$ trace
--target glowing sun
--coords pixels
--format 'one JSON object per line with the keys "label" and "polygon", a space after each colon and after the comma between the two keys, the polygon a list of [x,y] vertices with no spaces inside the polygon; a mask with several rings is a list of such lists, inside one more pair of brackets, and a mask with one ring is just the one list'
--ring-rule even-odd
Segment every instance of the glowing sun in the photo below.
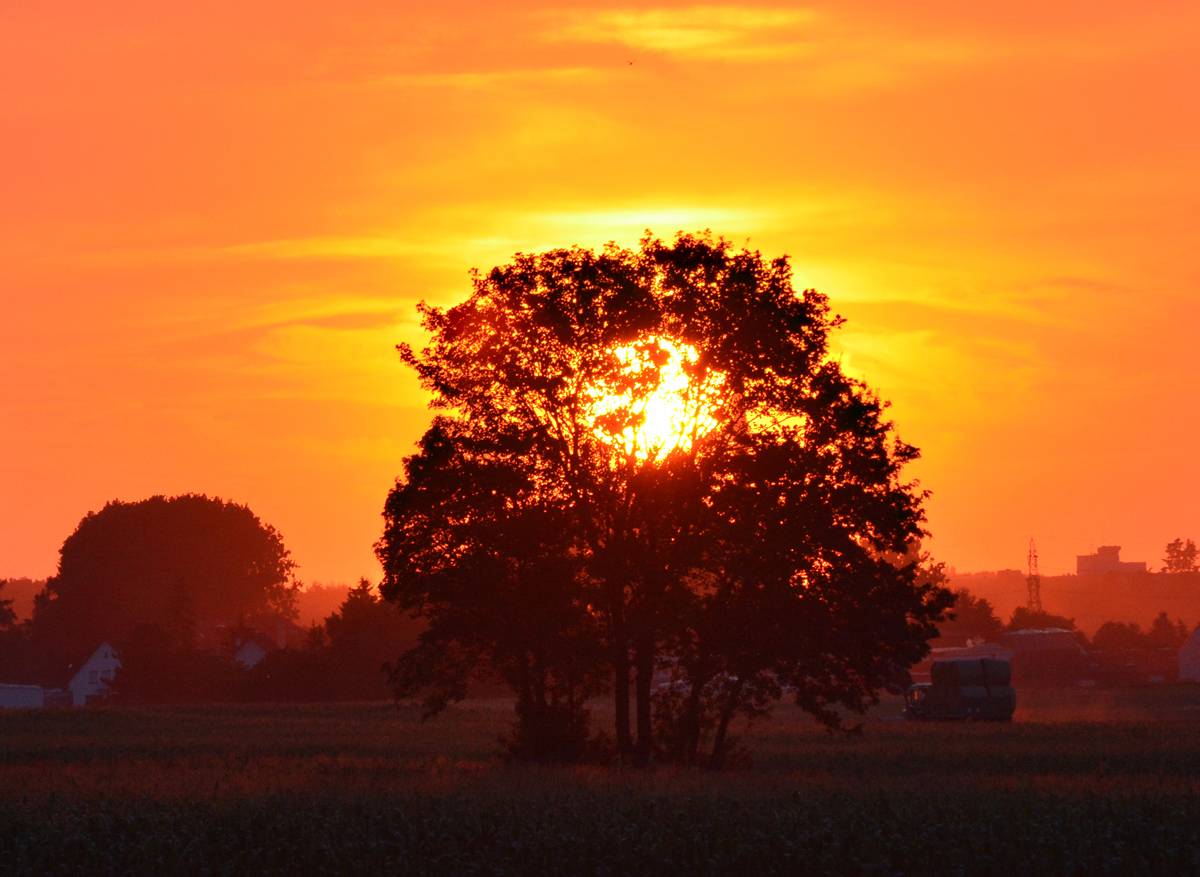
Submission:
{"label": "glowing sun", "polygon": [[723,373],[701,366],[697,352],[693,346],[659,337],[613,349],[614,370],[592,407],[596,431],[625,452],[643,459],[651,459],[680,448],[688,448],[700,437],[714,429],[718,423],[714,415],[726,379]]}

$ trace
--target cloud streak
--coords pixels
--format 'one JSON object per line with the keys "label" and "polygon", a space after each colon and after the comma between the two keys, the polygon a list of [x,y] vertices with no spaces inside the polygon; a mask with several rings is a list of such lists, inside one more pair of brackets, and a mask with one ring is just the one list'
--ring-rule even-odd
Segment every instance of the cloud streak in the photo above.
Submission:
{"label": "cloud streak", "polygon": [[645,52],[688,64],[715,62],[739,66],[770,64],[795,71],[786,87],[815,94],[836,94],[891,86],[921,71],[977,65],[998,56],[997,47],[979,40],[955,36],[912,36],[880,26],[849,21],[823,10],[762,8],[729,6],[700,6],[683,9],[615,10],[557,14],[543,33],[544,40],[623,45],[630,53]]}
{"label": "cloud streak", "polygon": [[790,55],[803,50],[806,44],[802,38],[821,15],[813,10],[760,9],[732,6],[701,6],[688,9],[610,10],[564,14],[544,32],[544,38],[551,40],[609,43],[686,58],[748,61]]}

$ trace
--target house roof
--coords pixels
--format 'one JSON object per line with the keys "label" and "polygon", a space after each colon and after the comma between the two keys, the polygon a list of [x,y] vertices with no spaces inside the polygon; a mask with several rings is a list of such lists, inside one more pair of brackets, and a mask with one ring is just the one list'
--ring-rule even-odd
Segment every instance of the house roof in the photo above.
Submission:
{"label": "house roof", "polygon": [[81,648],[72,650],[69,654],[71,660],[65,665],[60,665],[61,669],[54,676],[48,688],[65,688],[71,682],[81,669],[97,652],[106,647],[112,649],[111,645],[106,641],[95,644],[90,650],[85,651]]}
{"label": "house roof", "polygon": [[256,644],[266,655],[279,650],[279,646],[269,637],[260,633],[255,633],[248,638],[241,641],[238,646],[238,655],[250,644]]}

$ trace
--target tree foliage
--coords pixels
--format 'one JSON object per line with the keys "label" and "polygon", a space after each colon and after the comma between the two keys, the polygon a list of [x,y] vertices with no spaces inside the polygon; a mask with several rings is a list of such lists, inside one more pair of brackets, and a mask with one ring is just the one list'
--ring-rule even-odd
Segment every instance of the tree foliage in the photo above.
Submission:
{"label": "tree foliage", "polygon": [[669,245],[647,236],[637,251],[610,245],[599,253],[577,248],[524,256],[475,278],[471,298],[449,311],[421,305],[431,344],[422,352],[399,348],[440,411],[388,497],[378,554],[384,566],[383,595],[429,621],[419,646],[397,662],[394,679],[401,694],[424,690],[431,710],[463,696],[471,674],[497,675],[517,691],[518,712],[531,743],[578,737],[584,699],[606,684],[614,693],[616,743],[622,755],[644,764],[655,751],[694,763],[705,739],[720,764],[734,717],[757,715],[785,693],[831,727],[839,724],[837,706],[865,710],[887,679],[923,656],[951,595],[937,583],[919,581],[919,563],[908,555],[922,533],[921,493],[900,474],[918,451],[895,438],[880,400],[829,357],[829,333],[841,323],[814,289],[796,293],[786,257],[769,261],[706,235],[680,235]]}
{"label": "tree foliage", "polygon": [[180,641],[173,631],[151,623],[141,623],[123,639],[118,653],[121,663],[115,674],[111,687],[114,702],[125,704],[177,704],[227,702],[241,700],[246,672],[242,666],[234,661],[231,654],[199,650],[189,643]]}
{"label": "tree foliage", "polygon": [[1009,631],[1057,629],[1073,631],[1077,630],[1075,619],[1043,611],[1035,611],[1023,606],[1017,606],[1014,611],[1005,629]]}
{"label": "tree foliage", "polygon": [[113,683],[116,700],[131,703],[198,703],[219,701],[288,702],[383,701],[391,696],[385,664],[416,643],[415,623],[398,613],[395,606],[382,600],[368,580],[362,579],[322,624],[313,626],[303,648],[284,648],[272,651],[250,669],[235,661],[237,646],[256,631],[239,625],[229,630],[225,649],[201,649],[190,643],[180,643],[169,631],[152,624],[139,624],[118,650],[122,663]]}
{"label": "tree foliage", "polygon": [[1175,622],[1171,622],[1167,613],[1163,611],[1156,616],[1147,634],[1147,648],[1170,648],[1177,649],[1183,646],[1190,636],[1190,630],[1182,619],[1177,618]]}
{"label": "tree foliage", "polygon": [[398,612],[395,606],[383,600],[369,579],[362,578],[335,612],[326,618],[324,626],[323,660],[336,691],[329,690],[330,699],[379,700],[388,698],[390,694],[385,665],[403,651],[416,645],[416,625]]}
{"label": "tree foliage", "polygon": [[1198,563],[1198,551],[1196,543],[1190,538],[1185,541],[1178,538],[1166,545],[1163,571],[1169,573],[1188,573],[1200,571],[1200,563]]}
{"label": "tree foliage", "polygon": [[1142,650],[1157,649],[1178,649],[1186,642],[1189,636],[1188,628],[1180,618],[1173,624],[1168,615],[1164,610],[1155,618],[1149,630],[1144,632],[1136,622],[1107,621],[1101,626],[1091,640],[1091,648],[1100,651]]}
{"label": "tree foliage", "polygon": [[294,600],[293,563],[279,533],[245,506],[201,495],[191,494],[173,497],[155,496],[139,502],[113,501],[84,517],[60,549],[59,569],[36,599],[30,632],[49,653],[71,643],[110,641],[119,646],[139,627],[150,625],[179,646],[190,644],[194,624],[200,620],[236,622],[240,617],[267,610],[290,614]]}
{"label": "tree foliage", "polygon": [[320,624],[312,627],[303,648],[286,648],[270,653],[248,673],[245,684],[246,698],[250,700],[282,702],[362,701],[383,700],[391,696],[385,664],[416,643],[417,625],[380,597],[370,581],[363,578],[348,593],[337,609]]}
{"label": "tree foliage", "polygon": [[966,587],[954,591],[955,601],[947,620],[938,627],[943,636],[952,634],[964,636],[971,640],[984,641],[995,641],[1004,629],[1004,624],[996,614],[994,606],[986,598],[974,596]]}
{"label": "tree foliage", "polygon": [[[0,598],[0,634],[10,630],[16,622],[17,618],[16,612],[13,608],[13,600],[6,598]],[[5,579],[0,579],[0,593],[2,593],[9,581]]]}

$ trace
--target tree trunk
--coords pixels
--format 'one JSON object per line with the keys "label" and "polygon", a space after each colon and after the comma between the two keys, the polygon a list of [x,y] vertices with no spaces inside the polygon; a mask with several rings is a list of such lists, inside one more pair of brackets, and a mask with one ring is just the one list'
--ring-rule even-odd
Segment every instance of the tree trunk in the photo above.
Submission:
{"label": "tree trunk", "polygon": [[700,722],[702,703],[701,692],[703,686],[693,679],[686,703],[683,718],[683,731],[685,735],[685,764],[689,767],[695,766],[699,759],[699,750],[701,730]]}
{"label": "tree trunk", "polygon": [[710,770],[719,770],[723,768],[727,754],[727,748],[728,728],[740,702],[740,696],[744,683],[740,678],[734,685],[730,692],[724,709],[721,715],[714,739],[713,749],[709,764]]}
{"label": "tree trunk", "polygon": [[623,648],[614,660],[614,696],[616,740],[619,754],[622,760],[628,762],[633,757],[633,746],[630,727],[630,664],[627,651]]}
{"label": "tree trunk", "polygon": [[629,763],[633,756],[633,744],[630,727],[630,673],[631,667],[628,636],[623,609],[618,595],[610,594],[611,602],[608,615],[612,654],[612,663],[614,674],[614,703],[616,740],[619,756],[623,763]]}
{"label": "tree trunk", "polygon": [[636,653],[637,671],[636,682],[637,730],[637,745],[635,753],[635,766],[645,767],[649,764],[652,746],[651,690],[655,656],[653,647],[643,642],[639,646]]}

